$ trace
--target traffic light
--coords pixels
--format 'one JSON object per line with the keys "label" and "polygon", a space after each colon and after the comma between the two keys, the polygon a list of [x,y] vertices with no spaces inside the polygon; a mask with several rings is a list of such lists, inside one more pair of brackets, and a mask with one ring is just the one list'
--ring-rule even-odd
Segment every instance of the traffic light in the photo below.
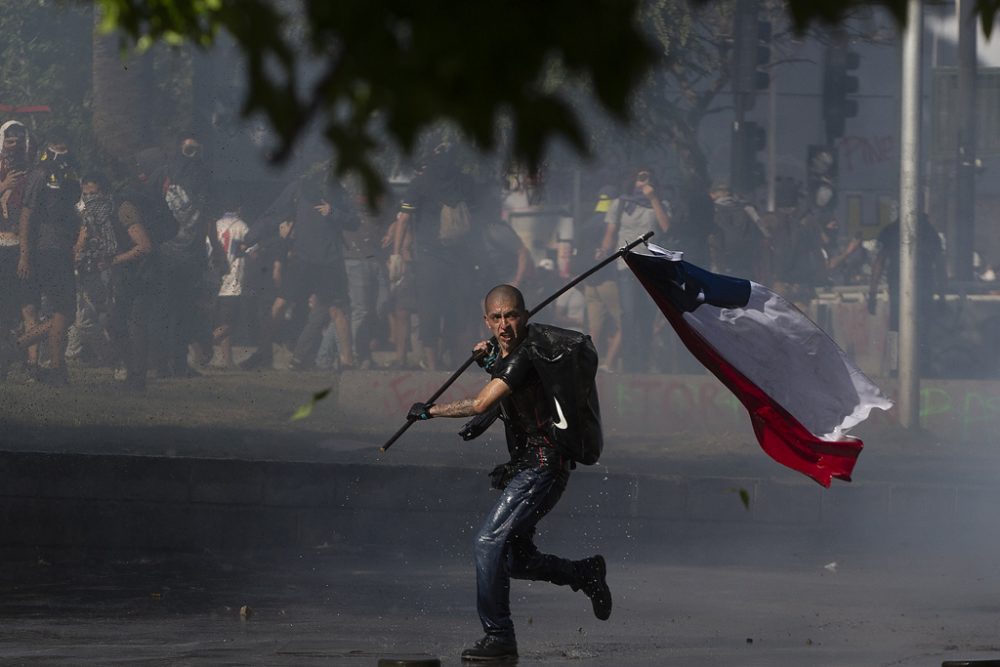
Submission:
{"label": "traffic light", "polygon": [[756,122],[748,121],[734,125],[733,139],[734,143],[734,152],[733,187],[736,192],[742,194],[748,194],[765,183],[765,171],[763,163],[759,158],[758,154],[766,148],[766,130]]}
{"label": "traffic light", "polygon": [[846,119],[855,117],[859,111],[857,101],[848,97],[859,92],[859,79],[850,73],[858,68],[860,63],[860,54],[849,50],[843,39],[836,42],[827,47],[824,60],[823,89],[823,114],[826,127],[827,141],[832,142],[844,133]]}
{"label": "traffic light", "polygon": [[838,166],[837,153],[831,146],[821,145],[809,145],[807,155],[807,188],[810,206],[819,209],[833,208],[836,206]]}
{"label": "traffic light", "polygon": [[770,49],[772,28],[770,22],[759,20],[757,2],[753,0],[739,0],[734,16],[733,32],[732,71],[733,93],[745,95],[744,108],[753,108],[753,94],[761,90],[767,89],[770,84],[770,76],[767,71],[759,69],[770,63]]}

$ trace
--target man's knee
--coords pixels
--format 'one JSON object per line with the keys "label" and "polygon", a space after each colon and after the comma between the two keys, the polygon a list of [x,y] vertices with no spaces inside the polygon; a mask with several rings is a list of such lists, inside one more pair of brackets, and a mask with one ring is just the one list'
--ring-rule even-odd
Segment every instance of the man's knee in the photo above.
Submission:
{"label": "man's knee", "polygon": [[503,553],[507,537],[506,534],[496,530],[493,526],[484,526],[477,534],[474,539],[474,551],[477,562],[494,559]]}

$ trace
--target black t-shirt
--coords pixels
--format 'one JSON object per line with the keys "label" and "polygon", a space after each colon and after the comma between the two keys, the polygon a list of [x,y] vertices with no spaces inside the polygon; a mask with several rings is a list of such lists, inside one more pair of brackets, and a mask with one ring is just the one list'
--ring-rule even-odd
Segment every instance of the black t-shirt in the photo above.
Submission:
{"label": "black t-shirt", "polygon": [[61,177],[51,169],[41,165],[33,169],[25,178],[21,205],[31,210],[31,224],[32,230],[30,242],[34,248],[49,251],[70,252],[76,242],[81,224],[81,219],[75,208],[81,192],[79,182],[71,175]]}
{"label": "black t-shirt", "polygon": [[[281,221],[294,221],[293,237],[291,244],[290,258],[294,261],[326,265],[343,265],[344,231],[358,229],[360,221],[358,214],[349,197],[340,185],[324,172],[317,172],[307,175],[289,184],[261,217],[248,236],[248,242],[252,244],[278,231]],[[329,216],[324,216],[315,209],[324,201],[332,206]]]}
{"label": "black t-shirt", "polygon": [[545,464],[554,457],[558,460],[556,446],[549,436],[553,419],[540,378],[534,367],[527,346],[521,345],[507,356],[499,359],[492,373],[492,377],[502,379],[511,389],[511,394],[502,400],[501,407],[508,430],[508,447],[512,460],[527,465]]}
{"label": "black t-shirt", "polygon": [[462,172],[454,165],[442,160],[437,160],[428,165],[426,169],[412,180],[401,203],[400,211],[411,215],[415,250],[418,256],[446,256],[451,253],[442,244],[439,237],[441,212],[443,206],[453,207],[470,199],[472,188],[471,178]]}

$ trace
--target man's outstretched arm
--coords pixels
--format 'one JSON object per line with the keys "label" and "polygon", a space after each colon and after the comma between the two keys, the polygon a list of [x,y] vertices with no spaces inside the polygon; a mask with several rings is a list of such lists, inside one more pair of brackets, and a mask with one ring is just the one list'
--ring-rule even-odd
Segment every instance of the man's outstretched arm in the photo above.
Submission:
{"label": "man's outstretched arm", "polygon": [[512,392],[506,382],[500,379],[493,379],[484,387],[476,397],[463,399],[449,403],[428,405],[421,403],[414,404],[407,417],[416,420],[427,419],[433,417],[469,417],[485,413],[503,398]]}

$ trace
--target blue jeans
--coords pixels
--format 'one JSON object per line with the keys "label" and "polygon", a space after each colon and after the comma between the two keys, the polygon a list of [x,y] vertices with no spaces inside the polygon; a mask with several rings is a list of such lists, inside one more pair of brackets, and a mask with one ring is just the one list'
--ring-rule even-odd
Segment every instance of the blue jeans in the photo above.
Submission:
{"label": "blue jeans", "polygon": [[510,481],[475,537],[475,553],[477,576],[477,608],[484,630],[487,634],[514,639],[514,629],[510,614],[509,593],[511,578],[551,582],[557,585],[569,585],[577,590],[581,581],[576,562],[539,552],[533,541],[536,525],[555,505],[565,489],[569,474],[567,470],[541,467],[521,471]]}

